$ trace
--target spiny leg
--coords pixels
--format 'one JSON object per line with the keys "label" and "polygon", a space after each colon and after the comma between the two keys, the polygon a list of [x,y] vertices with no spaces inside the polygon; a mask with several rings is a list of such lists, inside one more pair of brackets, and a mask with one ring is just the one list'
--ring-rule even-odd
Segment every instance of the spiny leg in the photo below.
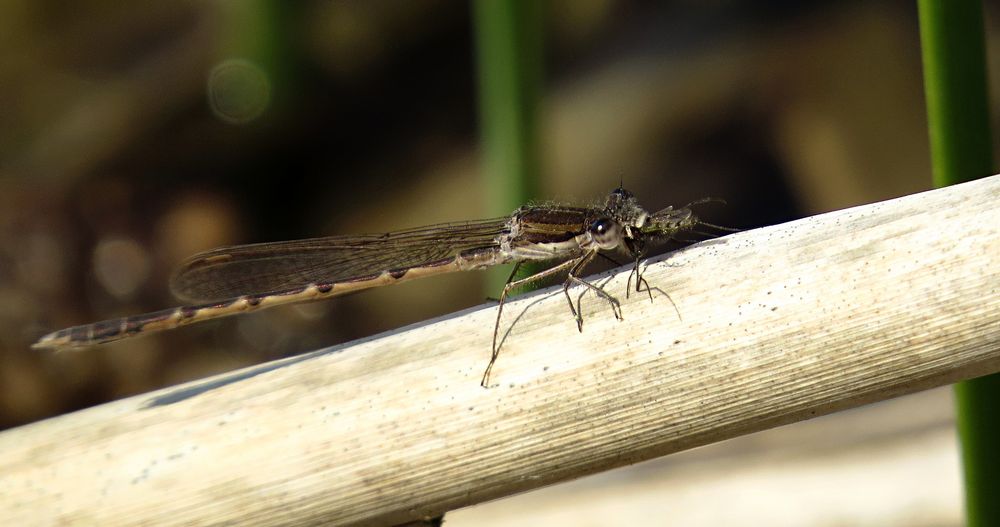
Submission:
{"label": "spiny leg", "polygon": [[[649,287],[648,283],[641,275],[640,267],[639,266],[642,255],[637,255],[631,272],[627,280],[626,291],[626,298],[630,298],[630,292],[632,276],[635,275],[641,282],[637,281],[636,291],[641,292],[640,284],[645,284],[650,296],[650,300],[652,301],[652,295],[649,291]],[[618,266],[624,265],[623,263],[603,253],[598,252],[597,255]]]}
{"label": "spiny leg", "polygon": [[642,286],[644,283],[651,302],[653,301],[652,290],[644,277],[642,276],[640,262],[643,255],[637,255],[634,264],[632,271],[631,271],[627,280],[626,291],[626,297],[628,298],[630,293],[632,276],[636,275],[636,289],[637,293],[642,291]]}
{"label": "spiny leg", "polygon": [[577,276],[587,264],[589,264],[598,253],[594,251],[570,262],[574,264],[568,275],[563,287],[564,293],[568,301],[571,310],[578,324],[578,330],[582,332],[582,327],[583,321],[579,304],[575,307],[568,291],[571,284],[575,283],[583,285],[592,290],[599,296],[610,302],[615,316],[619,320],[623,320],[620,303],[617,299],[612,296],[599,287],[592,284],[582,279]]}
{"label": "spiny leg", "polygon": [[683,320],[678,308],[670,295],[665,291],[658,287],[651,287],[646,279],[641,275],[640,262],[639,258],[637,258],[633,269],[629,276],[627,284],[627,291],[630,290],[631,278],[633,274],[637,277],[637,283],[636,287],[637,292],[641,292],[641,285],[645,284],[645,289],[649,295],[651,302],[653,302],[652,291],[655,290],[664,295],[671,303],[674,308],[679,320]]}
{"label": "spiny leg", "polygon": [[499,354],[498,341],[499,329],[504,303],[510,291],[518,287],[544,278],[558,273],[573,266],[579,259],[565,261],[556,266],[527,277],[517,280],[513,280],[516,273],[522,262],[517,262],[502,291],[500,296],[497,316],[494,329],[491,358],[481,381],[481,386],[485,388],[488,384],[489,376]]}

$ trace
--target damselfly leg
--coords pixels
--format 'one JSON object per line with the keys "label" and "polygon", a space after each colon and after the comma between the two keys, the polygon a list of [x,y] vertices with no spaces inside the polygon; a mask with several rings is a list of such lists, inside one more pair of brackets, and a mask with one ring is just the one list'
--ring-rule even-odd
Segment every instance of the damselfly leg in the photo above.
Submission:
{"label": "damselfly leg", "polygon": [[499,355],[499,348],[503,344],[499,338],[499,331],[504,305],[510,292],[518,287],[532,283],[560,273],[569,270],[566,279],[563,284],[563,291],[568,301],[571,312],[578,325],[578,329],[582,332],[582,318],[579,307],[574,305],[569,293],[569,287],[574,284],[581,284],[592,290],[599,296],[611,303],[615,317],[619,320],[623,319],[619,301],[599,287],[588,282],[578,276],[599,252],[593,251],[572,260],[567,261],[550,268],[524,278],[513,280],[521,262],[516,264],[501,293],[499,301],[497,317],[495,323],[491,358],[481,380],[481,387],[488,387],[489,379],[493,367]]}
{"label": "damselfly leg", "polygon": [[579,258],[576,263],[570,271],[564,284],[563,290],[578,326],[578,330],[582,333],[583,320],[579,301],[583,298],[579,298],[575,308],[569,293],[569,286],[574,283],[585,286],[610,303],[616,319],[623,320],[620,303],[616,298],[607,293],[602,289],[578,277],[588,263],[589,264],[597,253],[592,252]]}

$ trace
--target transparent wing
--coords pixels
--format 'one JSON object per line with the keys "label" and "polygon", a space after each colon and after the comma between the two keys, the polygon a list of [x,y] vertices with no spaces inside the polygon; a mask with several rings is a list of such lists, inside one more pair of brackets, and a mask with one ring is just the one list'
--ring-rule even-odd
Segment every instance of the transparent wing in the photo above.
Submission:
{"label": "transparent wing", "polygon": [[494,219],[440,224],[384,234],[337,236],[280,242],[254,244],[220,248],[197,254],[184,262],[171,279],[171,290],[182,300],[197,302],[209,302],[251,294],[290,290],[316,283],[336,283],[364,277],[371,277],[386,271],[411,268],[451,257],[464,250],[498,246],[499,236],[509,233],[509,217]]}

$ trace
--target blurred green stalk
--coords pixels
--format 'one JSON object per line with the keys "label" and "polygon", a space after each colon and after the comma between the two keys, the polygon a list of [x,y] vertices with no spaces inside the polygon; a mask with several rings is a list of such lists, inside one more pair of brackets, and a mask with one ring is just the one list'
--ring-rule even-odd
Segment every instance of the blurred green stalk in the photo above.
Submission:
{"label": "blurred green stalk", "polygon": [[258,71],[261,79],[254,79],[254,70],[243,74],[245,78],[235,80],[238,84],[228,86],[236,97],[254,97],[254,82],[265,84],[268,91],[267,103],[271,113],[282,111],[282,107],[294,100],[295,53],[292,47],[289,28],[297,14],[296,4],[282,2],[278,0],[242,0],[237,2],[224,2],[217,5],[223,22],[220,26],[218,57],[220,61],[233,60],[246,60]]}
{"label": "blurred green stalk", "polygon": [[[532,0],[475,0],[473,10],[479,78],[481,152],[490,216],[504,216],[537,195],[539,174],[538,111],[542,77],[543,3]],[[492,294],[497,294],[509,270],[490,274],[488,285]]]}
{"label": "blurred green stalk", "polygon": [[[919,0],[918,4],[934,182],[939,187],[990,175],[993,171],[985,56],[983,6],[977,0]],[[962,452],[966,494],[967,526],[1000,526],[1000,395],[1000,373],[956,384],[957,416]]]}

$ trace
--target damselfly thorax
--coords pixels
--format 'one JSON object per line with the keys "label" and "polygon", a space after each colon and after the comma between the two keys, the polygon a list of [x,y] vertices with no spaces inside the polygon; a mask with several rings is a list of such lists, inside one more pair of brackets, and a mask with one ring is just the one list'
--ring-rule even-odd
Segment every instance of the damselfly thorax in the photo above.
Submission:
{"label": "damselfly thorax", "polygon": [[[504,301],[514,288],[565,272],[563,290],[581,332],[582,319],[568,292],[571,285],[582,285],[610,303],[616,317],[621,318],[619,300],[579,277],[587,265],[599,254],[618,251],[633,259],[637,292],[645,282],[639,273],[639,263],[649,244],[668,240],[678,233],[708,223],[700,222],[687,207],[647,213],[629,191],[619,187],[608,196],[604,207],[526,206],[503,218],[441,224],[382,234],[330,237],[219,248],[195,255],[184,262],[170,281],[173,292],[191,305],[68,328],[43,336],[32,347],[38,349],[73,349],[99,344],[278,305],[317,300],[371,288],[448,272],[482,269],[512,262],[516,266],[501,293],[493,337],[492,355],[481,383],[485,387],[499,351],[497,340]],[[518,267],[526,262],[560,262],[527,278],[513,279]]]}

